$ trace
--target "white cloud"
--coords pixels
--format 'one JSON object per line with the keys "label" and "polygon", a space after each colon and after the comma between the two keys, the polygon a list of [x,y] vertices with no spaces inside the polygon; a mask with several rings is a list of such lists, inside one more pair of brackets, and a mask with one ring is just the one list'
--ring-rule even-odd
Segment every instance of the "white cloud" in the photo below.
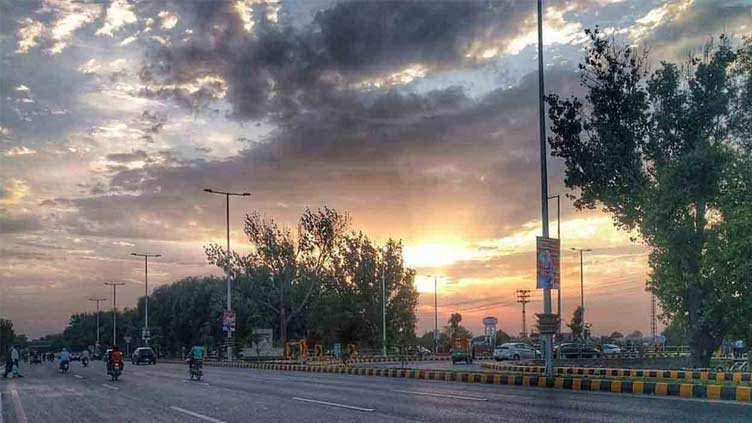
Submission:
{"label": "white cloud", "polygon": [[23,84],[20,84],[16,89],[16,91],[28,91],[30,90],[29,87]]}
{"label": "white cloud", "polygon": [[126,46],[137,40],[137,37],[135,36],[131,36],[126,38],[119,44],[122,46]]}
{"label": "white cloud", "polygon": [[130,4],[122,0],[115,0],[107,9],[105,23],[100,29],[96,31],[96,35],[107,35],[112,37],[114,33],[121,29],[123,26],[137,22],[137,18],[133,10],[133,6]]}
{"label": "white cloud", "polygon": [[15,146],[4,153],[5,157],[10,157],[27,156],[37,154],[36,150],[31,149],[25,146]]}
{"label": "white cloud", "polygon": [[178,22],[178,18],[176,14],[171,12],[165,11],[161,11],[158,15],[162,21],[161,25],[162,29],[171,29],[176,26]]}
{"label": "white cloud", "polygon": [[42,7],[38,12],[43,13],[52,13],[54,17],[50,25],[46,26],[40,22],[27,17],[19,22],[20,27],[17,33],[18,43],[17,53],[26,53],[32,48],[38,45],[41,40],[48,40],[52,45],[45,51],[52,55],[62,52],[75,31],[98,18],[102,9],[100,5],[96,4],[74,2],[58,0],[45,0]]}
{"label": "white cloud", "polygon": [[644,16],[636,20],[636,22],[630,29],[629,33],[632,40],[636,42],[650,34],[653,30],[664,22],[671,21],[679,17],[693,2],[693,0],[681,0],[676,2],[664,4],[651,10]]}
{"label": "white cloud", "polygon": [[23,18],[19,23],[19,28],[17,32],[18,45],[16,53],[27,53],[32,48],[36,46],[44,30],[44,26],[41,22],[35,21],[29,18]]}
{"label": "white cloud", "polygon": [[121,58],[108,62],[98,62],[94,57],[77,68],[79,71],[85,74],[93,74],[112,73],[121,71],[125,69],[127,65],[127,61]]}

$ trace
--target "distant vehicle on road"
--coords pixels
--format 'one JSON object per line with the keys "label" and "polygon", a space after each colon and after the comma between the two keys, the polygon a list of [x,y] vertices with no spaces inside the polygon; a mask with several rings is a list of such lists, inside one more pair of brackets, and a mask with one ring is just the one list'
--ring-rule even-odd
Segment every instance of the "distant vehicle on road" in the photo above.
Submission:
{"label": "distant vehicle on road", "polygon": [[576,343],[566,343],[554,348],[554,356],[561,358],[597,358],[601,356],[601,351],[592,345]]}
{"label": "distant vehicle on road", "polygon": [[470,339],[466,338],[456,338],[452,340],[451,357],[452,363],[455,364],[458,362],[463,362],[463,361],[467,364],[472,364],[473,359],[472,348],[470,344]]}
{"label": "distant vehicle on road", "polygon": [[509,360],[533,359],[540,358],[541,353],[531,346],[524,343],[505,343],[495,348],[492,356],[496,361]]}
{"label": "distant vehicle on road", "polygon": [[618,345],[612,344],[604,344],[601,346],[603,354],[606,355],[618,354],[622,353],[622,349]]}
{"label": "distant vehicle on road", "polygon": [[70,361],[80,361],[80,357],[81,357],[80,353],[76,352],[71,352],[70,355]]}
{"label": "distant vehicle on road", "polygon": [[156,355],[152,349],[148,347],[139,347],[132,353],[131,360],[134,365],[138,365],[142,363],[152,364],[156,364],[157,360]]}

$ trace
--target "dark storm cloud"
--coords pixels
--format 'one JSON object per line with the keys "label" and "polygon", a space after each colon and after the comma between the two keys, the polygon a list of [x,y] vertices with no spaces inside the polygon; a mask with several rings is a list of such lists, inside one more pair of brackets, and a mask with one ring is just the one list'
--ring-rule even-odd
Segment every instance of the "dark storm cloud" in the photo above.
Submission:
{"label": "dark storm cloud", "polygon": [[131,153],[115,153],[106,155],[107,160],[115,162],[123,163],[127,163],[135,161],[143,161],[147,160],[149,156],[147,154],[144,150],[137,150]]}
{"label": "dark storm cloud", "polygon": [[[471,66],[473,62],[466,57],[473,46],[489,42],[500,48],[520,30],[518,23],[531,12],[530,5],[513,2],[346,2],[318,11],[310,25],[301,28],[269,22],[264,13],[254,13],[255,22],[252,33],[248,33],[232,4],[225,2],[199,2],[181,5],[179,14],[194,22],[195,32],[188,42],[176,41],[174,46],[164,46],[150,52],[140,75],[146,86],[141,94],[148,97],[169,97],[188,107],[201,107],[218,98],[226,88],[226,98],[232,106],[232,116],[239,120],[253,119],[268,116],[284,118],[312,109],[352,107],[361,93],[353,91],[349,84],[373,77],[381,77],[415,64],[436,68]],[[188,90],[182,86],[208,76],[220,76],[227,86],[216,80],[208,81],[199,90]]]}
{"label": "dark storm cloud", "polygon": [[[518,87],[497,90],[478,100],[470,100],[455,86],[421,95],[391,91],[374,97],[350,110],[332,110],[328,113],[301,113],[282,127],[264,143],[254,145],[235,157],[219,161],[198,160],[160,165],[155,163],[138,169],[123,170],[114,174],[106,192],[141,192],[133,195],[114,195],[68,200],[78,211],[61,222],[74,233],[132,238],[203,239],[206,228],[221,227],[221,214],[215,212],[211,199],[197,197],[204,186],[217,186],[254,192],[250,205],[240,204],[240,210],[259,209],[283,221],[293,222],[304,206],[329,205],[347,210],[361,217],[366,226],[383,227],[396,218],[408,226],[422,218],[414,212],[426,205],[451,210],[463,206],[474,210],[478,219],[472,225],[481,226],[486,234],[511,230],[515,225],[535,218],[538,184],[530,183],[537,175],[537,80],[532,73]],[[560,91],[574,83],[573,73],[553,69],[548,76],[549,88]],[[143,156],[136,152],[114,158],[128,160]],[[404,237],[403,228],[394,228],[394,236]],[[552,176],[558,173],[559,165],[553,164]],[[185,226],[188,221],[194,222],[195,227]]]}
{"label": "dark storm cloud", "polygon": [[10,234],[32,232],[42,228],[42,223],[39,217],[32,215],[15,215],[15,216],[0,214],[0,233],[5,234]]}

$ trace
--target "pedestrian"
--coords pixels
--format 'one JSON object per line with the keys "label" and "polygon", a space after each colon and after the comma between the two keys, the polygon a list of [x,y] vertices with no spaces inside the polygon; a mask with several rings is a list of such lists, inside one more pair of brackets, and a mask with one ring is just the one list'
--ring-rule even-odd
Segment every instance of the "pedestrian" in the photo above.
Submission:
{"label": "pedestrian", "polygon": [[17,346],[14,345],[11,350],[11,358],[13,362],[13,376],[16,377],[23,377],[23,376],[20,372],[20,362],[19,364],[20,357],[20,353],[17,347]]}

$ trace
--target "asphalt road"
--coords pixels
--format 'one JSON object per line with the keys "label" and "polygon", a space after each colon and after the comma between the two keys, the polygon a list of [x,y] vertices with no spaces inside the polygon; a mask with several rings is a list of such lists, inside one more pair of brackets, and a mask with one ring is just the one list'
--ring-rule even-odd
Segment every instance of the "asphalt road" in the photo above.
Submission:
{"label": "asphalt road", "polygon": [[70,374],[60,375],[52,363],[24,367],[25,378],[9,380],[0,379],[1,423],[52,422],[228,422],[403,422],[591,422],[752,422],[752,405],[746,404],[534,388],[480,385],[394,378],[205,367],[205,379],[200,382],[186,380],[187,372],[185,366],[161,363],[155,366],[134,366],[127,364],[121,380],[112,382],[107,379],[102,362],[94,362],[87,369],[74,362]]}

